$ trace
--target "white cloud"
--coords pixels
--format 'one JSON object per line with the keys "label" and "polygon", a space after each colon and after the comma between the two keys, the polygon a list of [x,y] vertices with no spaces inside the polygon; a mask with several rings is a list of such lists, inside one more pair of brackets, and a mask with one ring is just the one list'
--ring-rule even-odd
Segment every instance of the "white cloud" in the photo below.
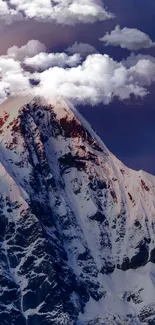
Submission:
{"label": "white cloud", "polygon": [[65,51],[70,54],[79,53],[83,56],[87,56],[88,54],[92,54],[97,52],[97,51],[94,47],[89,44],[85,43],[81,43],[75,42],[72,46],[68,47]]}
{"label": "white cloud", "polygon": [[122,60],[123,64],[128,68],[130,68],[132,66],[136,65],[140,60],[144,60],[144,59],[151,62],[155,64],[155,57],[153,57],[150,55],[141,55],[143,54],[134,55],[136,54],[132,52],[128,58],[127,56],[127,59]]}
{"label": "white cloud", "polygon": [[42,52],[44,53],[40,53],[35,56],[30,58],[26,58],[24,62],[26,66],[30,67],[36,69],[34,70],[42,71],[54,66],[64,67],[69,66],[71,67],[80,64],[81,60],[81,56],[79,54],[75,54],[71,56],[69,56],[65,53],[48,53]]}
{"label": "white cloud", "polygon": [[99,39],[104,42],[106,45],[119,46],[122,48],[125,48],[129,50],[133,50],[135,51],[144,48],[149,48],[155,46],[155,43],[153,43],[149,36],[141,31],[137,29],[124,27],[122,30],[120,27],[121,26],[116,26],[114,30],[109,33],[105,33],[107,34],[103,37]]}
{"label": "white cloud", "polygon": [[[40,81],[39,93],[47,97],[52,94],[64,96],[76,104],[89,104],[94,105],[102,102],[106,104],[110,103],[115,96],[122,100],[129,98],[131,94],[143,97],[148,91],[142,86],[148,85],[148,80],[151,82],[155,80],[155,64],[153,69],[154,73],[150,75],[148,69],[144,70],[143,78],[141,78],[141,72],[138,67],[144,62],[138,62],[137,65],[128,69],[121,63],[116,62],[107,55],[95,54],[88,56],[81,66],[67,69],[56,67],[47,70],[40,74]],[[148,61],[148,67],[150,66],[150,62]],[[142,80],[143,85],[140,84]],[[145,85],[143,79],[145,79]]]}
{"label": "white cloud", "polygon": [[104,20],[109,19],[114,16],[104,8],[101,0],[40,0],[9,0],[9,3],[3,0],[1,0],[0,11],[0,15],[2,19],[6,19],[8,23],[9,23],[17,17],[19,18],[23,12],[23,17],[31,18],[46,21],[55,21],[60,24],[66,24],[68,25],[81,22],[87,23],[88,22],[94,22],[98,20]]}
{"label": "white cloud", "polygon": [[4,0],[0,0],[0,19],[1,19],[5,20],[7,24],[9,24],[13,22],[15,20],[21,20],[23,19],[23,15],[18,11],[11,8],[9,8],[8,3],[8,2]]}
{"label": "white cloud", "polygon": [[14,60],[14,59],[2,56],[1,58],[0,56],[0,80],[1,78],[0,87],[0,103],[7,99],[9,95],[15,96],[21,94],[26,94],[31,91],[31,89],[29,81],[29,77],[27,73],[23,70],[20,64],[20,62]]}
{"label": "white cloud", "polygon": [[[116,96],[121,100],[128,99],[131,94],[142,97],[147,94],[147,87],[153,82],[155,82],[155,59],[150,56],[135,55],[133,54],[126,60],[119,62],[115,61],[107,55],[95,54],[88,55],[84,61],[79,64],[80,55],[76,54],[69,56],[64,53],[59,53],[51,54],[43,52],[34,57],[26,58],[25,61],[17,61],[17,55],[13,58],[8,56],[8,55],[0,57],[0,75],[1,79],[0,88],[0,102],[2,102],[10,95],[15,96],[21,94],[28,94],[33,92],[34,95],[42,95],[46,97],[62,96],[70,100],[75,104],[86,104],[95,105],[100,103],[109,104]],[[24,70],[23,62],[28,62],[40,72],[34,72],[34,73]],[[39,85],[34,86],[28,81],[31,79],[40,81]],[[22,60],[27,51],[24,51],[24,56],[22,51]],[[17,49],[16,53],[20,53]],[[7,53],[11,53],[9,49]]]}
{"label": "white cloud", "polygon": [[28,57],[29,58],[33,57],[42,52],[46,51],[46,49],[45,45],[41,43],[37,40],[30,40],[27,44],[19,48],[16,46],[14,46],[8,49],[7,54],[7,56],[16,60],[22,61],[26,58]]}

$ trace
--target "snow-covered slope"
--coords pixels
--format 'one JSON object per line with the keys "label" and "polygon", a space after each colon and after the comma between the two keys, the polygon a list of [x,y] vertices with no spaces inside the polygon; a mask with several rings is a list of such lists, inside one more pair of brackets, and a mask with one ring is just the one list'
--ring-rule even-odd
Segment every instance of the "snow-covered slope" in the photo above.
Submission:
{"label": "snow-covered slope", "polygon": [[0,121],[0,305],[0,325],[78,325],[155,324],[155,178],[141,171],[137,172],[129,169],[112,155],[87,123],[76,110],[60,99],[54,104],[49,104],[42,98],[36,98],[28,104],[23,106],[20,110],[14,109],[4,113]]}

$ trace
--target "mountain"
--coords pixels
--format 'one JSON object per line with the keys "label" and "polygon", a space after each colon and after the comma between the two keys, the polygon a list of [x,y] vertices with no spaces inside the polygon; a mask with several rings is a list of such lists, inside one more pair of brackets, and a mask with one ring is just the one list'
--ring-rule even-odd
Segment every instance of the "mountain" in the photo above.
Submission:
{"label": "mountain", "polygon": [[128,325],[155,325],[155,177],[141,171],[133,171],[123,165],[106,147],[90,126],[76,110],[63,100],[59,99],[54,103],[49,104],[42,98],[38,97],[19,109],[14,109],[4,112],[0,120],[0,325]]}

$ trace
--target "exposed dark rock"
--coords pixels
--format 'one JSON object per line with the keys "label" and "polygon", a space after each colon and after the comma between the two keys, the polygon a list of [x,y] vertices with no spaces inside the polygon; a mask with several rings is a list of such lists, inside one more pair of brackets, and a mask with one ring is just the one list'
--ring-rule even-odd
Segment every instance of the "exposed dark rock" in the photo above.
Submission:
{"label": "exposed dark rock", "polygon": [[137,220],[135,220],[134,224],[137,228],[141,228],[141,225],[139,221]]}
{"label": "exposed dark rock", "polygon": [[61,119],[60,120],[60,124],[63,129],[65,133],[65,137],[70,137],[72,138],[79,137],[83,139],[88,141],[88,142],[92,147],[94,149],[101,152],[103,151],[100,147],[96,141],[86,129],[82,126],[80,122],[78,122],[76,118],[71,119],[73,120],[68,120],[67,118],[63,118]]}
{"label": "exposed dark rock", "polygon": [[150,254],[150,261],[153,263],[155,263],[155,248],[153,249],[152,250]]}
{"label": "exposed dark rock", "polygon": [[95,212],[97,213],[90,217],[91,220],[94,220],[100,223],[103,223],[105,220],[106,219],[104,214],[102,212],[98,211],[99,212]]}
{"label": "exposed dark rock", "polygon": [[[152,321],[154,322],[155,317],[151,317],[154,316],[155,316],[155,304],[151,304],[141,309],[139,314],[138,317],[139,315],[139,320],[143,323],[147,322],[150,325]],[[150,318],[152,319],[149,319]]]}
{"label": "exposed dark rock", "polygon": [[130,262],[128,257],[124,258],[122,263],[120,267],[117,268],[120,268],[124,271],[128,270],[129,268],[130,270]]}
{"label": "exposed dark rock", "polygon": [[149,255],[148,248],[146,245],[147,244],[141,244],[139,248],[139,252],[134,256],[131,258],[130,265],[131,268],[135,269],[144,265],[147,263]]}
{"label": "exposed dark rock", "polygon": [[141,182],[141,184],[142,188],[149,192],[149,188],[142,179]]}
{"label": "exposed dark rock", "polygon": [[75,156],[74,158],[71,153],[67,153],[69,154],[66,154],[62,157],[59,158],[59,160],[61,167],[62,172],[63,172],[69,168],[75,167],[79,170],[81,170],[85,169],[85,161],[82,160],[82,158],[78,157]]}

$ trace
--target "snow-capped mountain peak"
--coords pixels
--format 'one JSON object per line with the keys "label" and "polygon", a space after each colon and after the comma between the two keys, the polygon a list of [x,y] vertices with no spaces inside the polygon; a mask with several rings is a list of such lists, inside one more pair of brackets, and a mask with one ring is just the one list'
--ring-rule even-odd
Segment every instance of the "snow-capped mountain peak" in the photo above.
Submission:
{"label": "snow-capped mountain peak", "polygon": [[0,278],[1,284],[0,295],[0,325],[6,324],[17,325],[61,325],[78,325],[155,324],[155,305],[154,301],[155,287],[154,277],[155,271],[155,177],[141,171],[137,172],[127,168],[110,152],[76,109],[60,98],[50,103],[43,98],[37,97],[27,104],[12,111],[5,110],[0,120],[0,193],[1,197],[0,206],[1,220],[0,241],[1,249]]}

